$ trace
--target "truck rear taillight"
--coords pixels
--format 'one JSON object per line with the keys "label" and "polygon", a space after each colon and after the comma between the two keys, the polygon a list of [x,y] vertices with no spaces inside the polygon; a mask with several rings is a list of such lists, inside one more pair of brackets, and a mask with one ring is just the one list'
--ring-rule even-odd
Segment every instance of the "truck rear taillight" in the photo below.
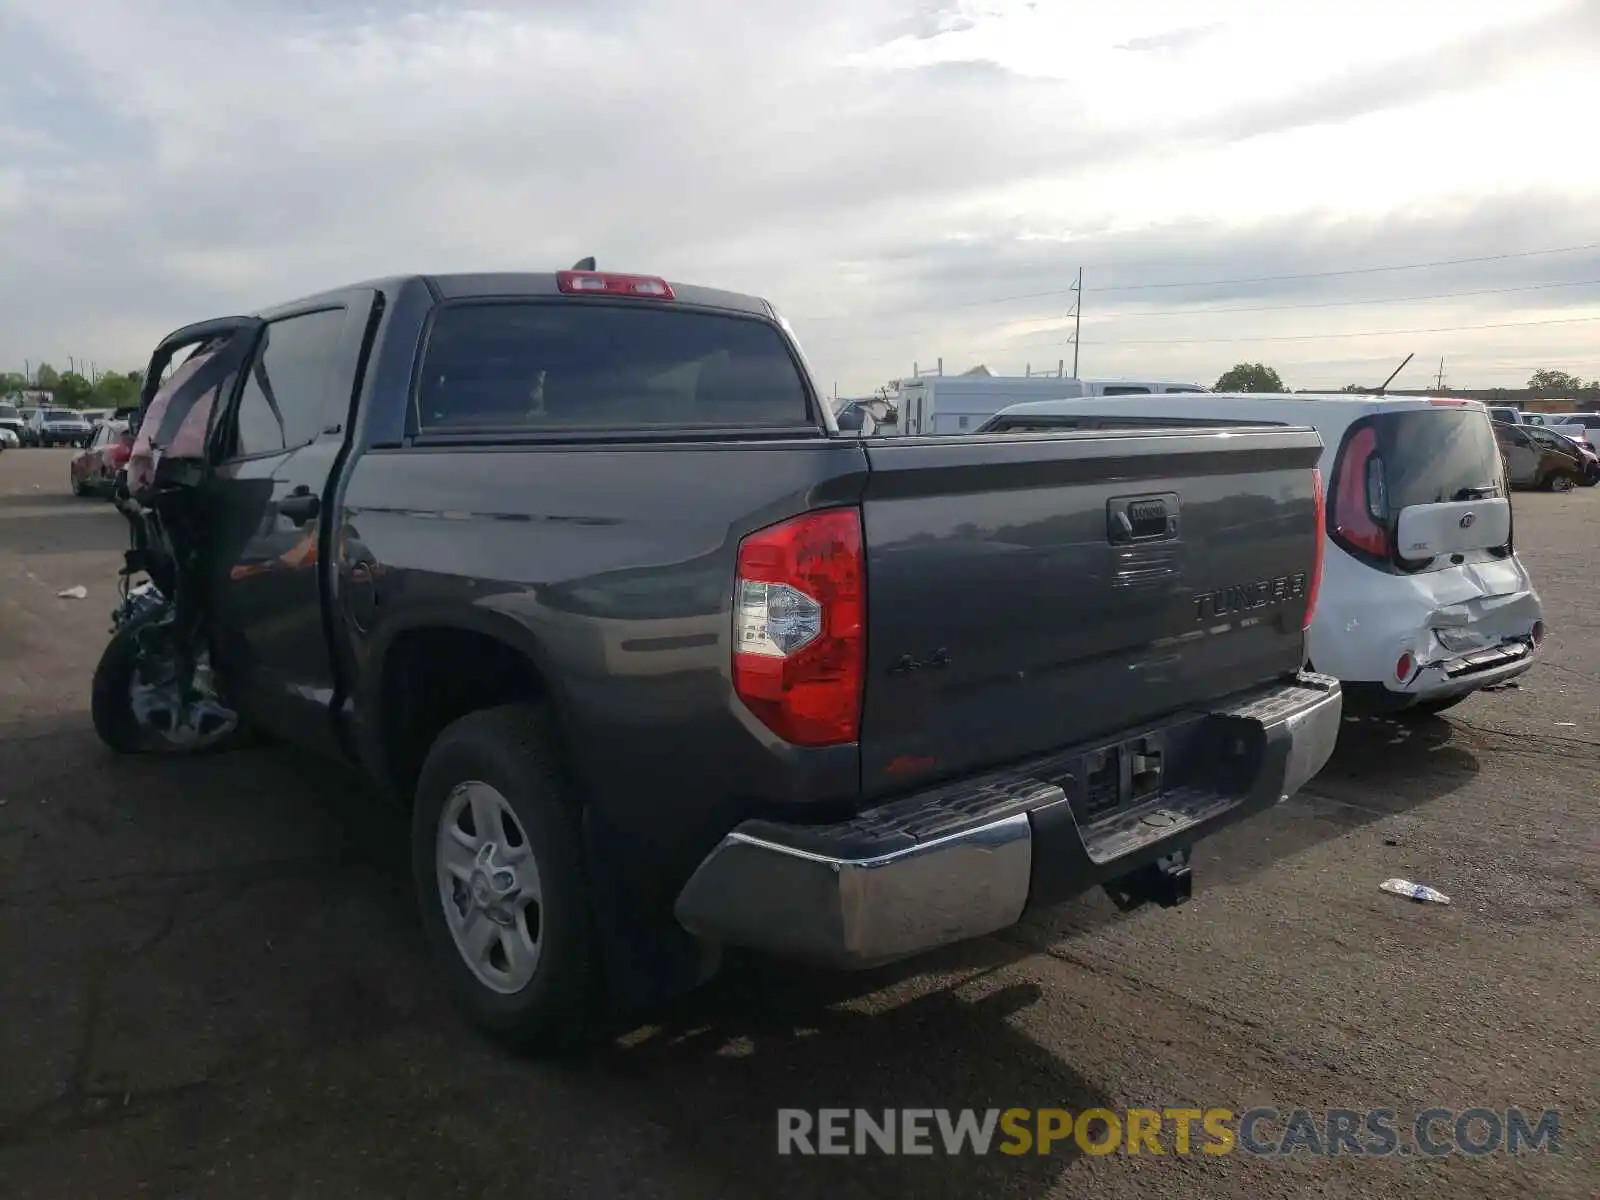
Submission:
{"label": "truck rear taillight", "polygon": [[652,299],[673,300],[675,296],[670,284],[661,278],[605,272],[566,270],[557,273],[558,289],[566,294],[595,294]]}
{"label": "truck rear taillight", "polygon": [[1387,527],[1384,465],[1377,452],[1377,434],[1371,426],[1358,430],[1342,447],[1335,469],[1333,517],[1330,533],[1334,540],[1349,549],[1384,558],[1390,556],[1391,544]]}
{"label": "truck rear taillight", "polygon": [[1313,468],[1315,552],[1313,568],[1307,593],[1307,602],[1301,632],[1309,630],[1314,618],[1324,566],[1325,493],[1320,468]]}
{"label": "truck rear taillight", "polygon": [[733,604],[733,682],[736,695],[762,723],[785,741],[802,746],[825,746],[852,743],[859,738],[865,663],[865,574],[862,525],[858,508],[839,508],[807,514],[747,535],[739,544]]}

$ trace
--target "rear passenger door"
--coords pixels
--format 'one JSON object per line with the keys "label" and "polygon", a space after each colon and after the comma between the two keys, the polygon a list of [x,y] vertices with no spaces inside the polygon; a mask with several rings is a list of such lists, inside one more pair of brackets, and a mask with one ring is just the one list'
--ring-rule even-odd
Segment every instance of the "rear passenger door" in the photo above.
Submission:
{"label": "rear passenger door", "polygon": [[211,601],[219,664],[239,705],[249,720],[296,743],[337,753],[332,708],[337,683],[323,616],[330,483],[345,441],[373,294],[360,289],[270,317],[213,433],[214,478]]}

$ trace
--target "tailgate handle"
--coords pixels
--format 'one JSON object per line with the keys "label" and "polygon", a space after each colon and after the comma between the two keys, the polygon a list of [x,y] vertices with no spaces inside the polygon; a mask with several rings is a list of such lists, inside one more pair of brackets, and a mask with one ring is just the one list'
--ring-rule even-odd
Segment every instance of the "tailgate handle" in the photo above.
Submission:
{"label": "tailgate handle", "polygon": [[1152,495],[1113,498],[1108,501],[1108,539],[1114,543],[1141,542],[1172,539],[1178,535],[1179,499],[1176,492]]}

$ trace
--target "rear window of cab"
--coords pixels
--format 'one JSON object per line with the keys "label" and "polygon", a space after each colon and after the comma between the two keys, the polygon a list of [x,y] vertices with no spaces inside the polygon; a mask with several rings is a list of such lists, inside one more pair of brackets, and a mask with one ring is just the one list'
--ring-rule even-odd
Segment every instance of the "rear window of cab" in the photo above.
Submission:
{"label": "rear window of cab", "polygon": [[650,302],[532,301],[449,303],[435,312],[423,352],[416,397],[418,425],[422,432],[523,430],[542,431],[787,428],[812,424],[811,403],[804,376],[781,330],[764,320]]}

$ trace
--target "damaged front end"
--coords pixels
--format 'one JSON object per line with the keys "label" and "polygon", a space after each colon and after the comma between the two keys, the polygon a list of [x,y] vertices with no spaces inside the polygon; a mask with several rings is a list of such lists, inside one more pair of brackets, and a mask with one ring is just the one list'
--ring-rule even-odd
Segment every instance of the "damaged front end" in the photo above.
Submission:
{"label": "damaged front end", "polygon": [[[139,413],[134,419],[135,449],[115,488],[114,502],[129,524],[132,539],[121,569],[121,602],[112,614],[111,637],[94,676],[92,712],[97,733],[112,749],[125,753],[148,751],[191,754],[218,747],[239,731],[240,721],[213,669],[208,614],[206,549],[210,542],[204,498],[218,403],[244,361],[260,323],[248,318],[232,318],[182,330],[163,341],[152,359]],[[177,351],[193,346],[193,353],[168,376],[167,369]]]}
{"label": "damaged front end", "polygon": [[204,628],[186,629],[180,620],[177,606],[166,599],[152,581],[146,581],[128,589],[122,605],[113,612],[113,637],[125,633],[135,647],[128,682],[129,712],[141,731],[173,751],[194,752],[219,745],[239,729],[239,715],[222,699],[213,675]]}

